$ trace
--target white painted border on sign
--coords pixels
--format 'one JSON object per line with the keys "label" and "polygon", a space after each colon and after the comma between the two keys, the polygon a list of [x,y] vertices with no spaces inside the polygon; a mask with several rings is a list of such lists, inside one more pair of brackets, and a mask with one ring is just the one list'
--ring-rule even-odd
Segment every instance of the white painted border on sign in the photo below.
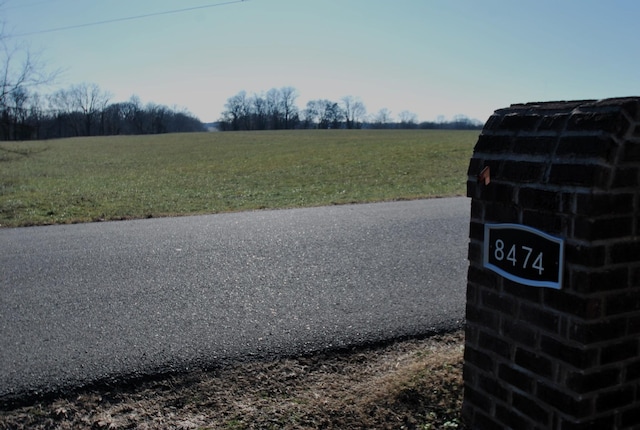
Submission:
{"label": "white painted border on sign", "polygon": [[[506,223],[504,224],[485,224],[484,229],[483,262],[483,266],[491,270],[509,280],[533,287],[544,287],[556,289],[561,289],[563,279],[564,257],[564,240],[544,232],[528,226],[518,224]],[[489,234],[491,230],[501,230],[504,229],[512,229],[524,231],[534,234],[559,245],[558,278],[558,282],[544,281],[538,281],[517,276],[502,269],[489,262],[490,243],[489,242]]]}

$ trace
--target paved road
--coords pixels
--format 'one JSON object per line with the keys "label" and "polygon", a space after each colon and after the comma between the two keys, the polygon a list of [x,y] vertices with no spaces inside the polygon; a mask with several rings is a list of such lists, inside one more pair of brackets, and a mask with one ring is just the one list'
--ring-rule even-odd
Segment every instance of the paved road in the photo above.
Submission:
{"label": "paved road", "polygon": [[465,198],[442,199],[188,217],[0,230],[0,402],[92,383],[216,365],[250,356],[293,354],[419,335],[461,326],[464,315],[469,200]]}

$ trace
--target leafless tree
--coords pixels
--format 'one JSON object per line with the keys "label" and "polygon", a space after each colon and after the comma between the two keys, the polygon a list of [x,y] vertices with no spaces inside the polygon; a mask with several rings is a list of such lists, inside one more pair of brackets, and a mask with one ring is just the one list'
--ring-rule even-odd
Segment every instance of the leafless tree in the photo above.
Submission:
{"label": "leafless tree", "polygon": [[293,118],[298,112],[295,102],[298,96],[298,93],[296,89],[292,87],[284,87],[279,90],[280,96],[280,100],[281,112],[283,117],[284,123],[284,128],[287,129],[291,128],[291,122]]}
{"label": "leafless tree", "polygon": [[398,115],[400,123],[400,128],[416,128],[418,123],[418,118],[416,114],[412,112],[404,110]]}
{"label": "leafless tree", "polygon": [[[86,135],[91,136],[93,127],[98,124],[98,119],[108,104],[111,95],[107,91],[102,91],[98,85],[94,83],[83,83],[71,87],[72,98],[74,103],[74,107],[82,113],[84,118],[85,128]],[[102,120],[99,124],[103,124]]]}
{"label": "leafless tree", "polygon": [[348,129],[361,128],[363,120],[366,114],[366,109],[363,103],[359,98],[351,96],[346,96],[341,99],[341,104],[345,119],[346,128]]}
{"label": "leafless tree", "polygon": [[268,116],[267,101],[263,95],[254,94],[250,101],[251,105],[253,119],[252,120],[253,128],[259,130],[263,130],[267,128],[268,120]]}
{"label": "leafless tree", "polygon": [[275,88],[271,88],[267,93],[265,98],[267,114],[269,118],[269,123],[268,127],[271,129],[281,129],[281,115],[280,102],[281,98],[280,91]]}
{"label": "leafless tree", "polygon": [[94,127],[97,125],[104,125],[102,121],[98,121],[99,117],[103,114],[107,106],[111,96],[108,92],[102,91],[98,85],[93,83],[81,83],[83,84],[73,85],[68,89],[62,89],[55,92],[50,98],[50,103],[57,113],[59,118],[64,118],[68,124],[74,131],[77,136],[82,135],[90,136],[95,133]]}
{"label": "leafless tree", "polygon": [[16,115],[23,115],[31,92],[37,86],[51,83],[55,78],[57,72],[47,73],[43,61],[30,50],[28,46],[13,39],[6,31],[4,22],[0,21],[0,122],[4,132],[2,137],[7,139],[20,137],[24,133],[18,133],[16,128],[20,124],[24,126],[23,118],[17,118]]}
{"label": "leafless tree", "polygon": [[391,111],[386,108],[381,108],[375,116],[373,122],[374,120],[374,125],[378,128],[387,128],[392,121]]}
{"label": "leafless tree", "polygon": [[230,129],[235,131],[248,129],[249,122],[248,115],[250,111],[250,102],[245,91],[243,90],[228,99],[225,105],[226,110],[223,113],[222,121],[228,124]]}

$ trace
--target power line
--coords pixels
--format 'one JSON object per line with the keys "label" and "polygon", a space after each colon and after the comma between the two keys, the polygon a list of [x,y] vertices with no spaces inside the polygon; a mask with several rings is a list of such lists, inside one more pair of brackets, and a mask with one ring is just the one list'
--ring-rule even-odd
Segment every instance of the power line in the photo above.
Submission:
{"label": "power line", "polygon": [[221,3],[212,4],[173,10],[158,12],[126,17],[111,19],[107,20],[75,25],[36,31],[12,35],[14,37],[20,37],[41,34],[63,31],[94,26],[126,21],[142,19],[151,17],[181,13],[197,10],[229,5],[244,2],[249,0],[234,0]]}
{"label": "power line", "polygon": [[4,10],[8,10],[26,8],[34,6],[41,5],[39,4],[51,3],[51,0],[44,0],[42,1],[35,2],[29,3],[23,3],[12,5],[14,4],[10,4],[6,6],[2,6]]}

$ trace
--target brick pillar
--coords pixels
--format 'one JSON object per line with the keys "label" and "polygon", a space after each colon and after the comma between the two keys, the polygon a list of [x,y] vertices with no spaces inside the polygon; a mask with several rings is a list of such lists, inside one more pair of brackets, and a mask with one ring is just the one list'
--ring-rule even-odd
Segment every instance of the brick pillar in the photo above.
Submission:
{"label": "brick pillar", "polygon": [[[476,144],[468,174],[468,196],[472,198],[471,209],[464,376],[465,386],[463,417],[471,429],[640,429],[640,98],[585,101],[518,104],[495,112],[488,120]],[[528,270],[539,251],[528,251],[535,246],[521,244],[530,236],[512,237],[516,247],[511,252],[510,229],[503,240],[485,237],[486,226],[497,225],[526,226],[558,239],[564,245],[559,285],[532,285],[508,274],[523,265],[529,253]],[[531,276],[551,273],[556,267],[541,257]],[[505,271],[496,270],[486,264],[488,256],[501,259]]]}

